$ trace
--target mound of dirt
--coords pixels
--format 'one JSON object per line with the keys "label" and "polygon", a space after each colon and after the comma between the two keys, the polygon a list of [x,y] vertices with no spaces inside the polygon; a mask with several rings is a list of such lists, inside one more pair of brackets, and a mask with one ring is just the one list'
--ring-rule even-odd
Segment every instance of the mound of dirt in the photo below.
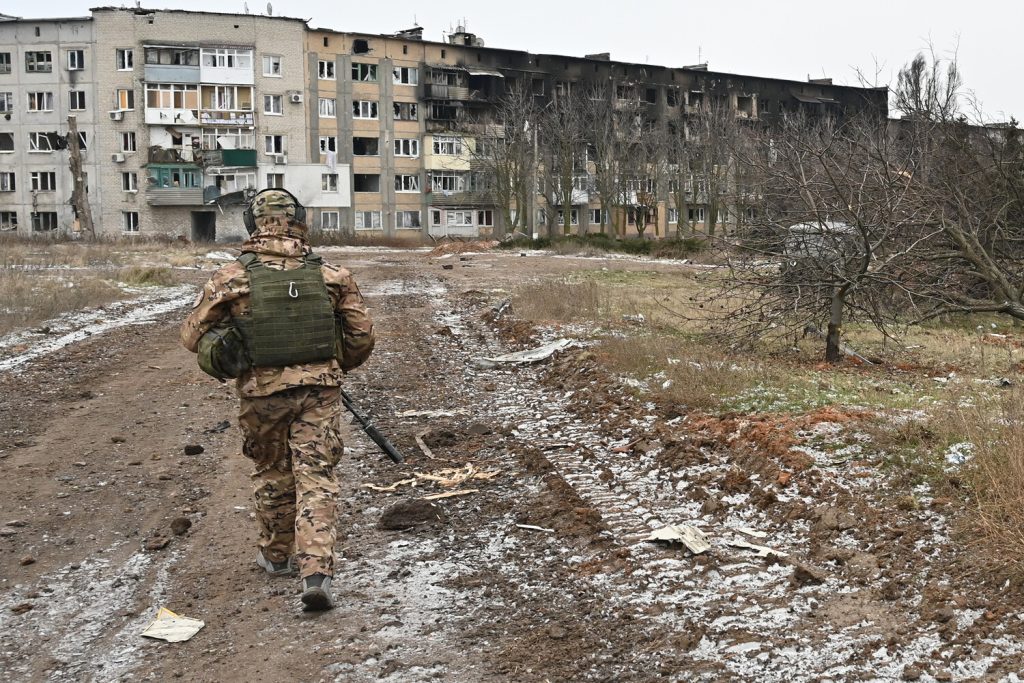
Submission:
{"label": "mound of dirt", "polygon": [[454,241],[440,244],[433,249],[428,255],[434,257],[452,254],[458,254],[474,252],[484,252],[489,251],[499,245],[499,241]]}
{"label": "mound of dirt", "polygon": [[386,530],[403,530],[425,524],[442,521],[444,517],[442,509],[429,501],[414,499],[399,502],[383,512],[378,524],[379,528]]}

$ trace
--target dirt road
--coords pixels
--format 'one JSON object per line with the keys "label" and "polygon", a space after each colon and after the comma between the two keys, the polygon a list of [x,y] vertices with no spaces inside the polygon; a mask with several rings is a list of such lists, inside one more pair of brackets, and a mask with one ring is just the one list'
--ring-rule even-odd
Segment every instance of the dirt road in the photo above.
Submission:
{"label": "dirt road", "polygon": [[[409,457],[396,468],[350,426],[340,476],[338,609],[318,616],[299,611],[297,580],[267,578],[255,565],[247,464],[240,454],[233,390],[206,378],[176,340],[183,309],[157,314],[150,324],[114,327],[0,373],[0,463],[7,495],[0,497],[0,666],[6,680],[46,681],[180,679],[187,680],[417,681],[880,680],[1015,680],[1023,649],[1017,616],[946,575],[948,521],[938,507],[879,521],[866,494],[881,482],[857,471],[828,472],[785,490],[777,488],[778,467],[688,439],[685,416],[616,385],[578,347],[535,366],[494,366],[477,360],[519,348],[507,319],[493,320],[493,307],[513,287],[541,274],[602,266],[602,262],[492,253],[436,261],[421,254],[368,250],[329,254],[354,270],[377,320],[379,347],[368,365],[350,376],[349,390]],[[467,464],[488,475],[451,488],[476,492],[437,501],[441,519],[400,531],[378,528],[381,512],[398,501],[449,490],[427,479],[386,492],[368,489]],[[715,547],[703,556],[642,542],[643,535],[664,524],[695,521],[715,534]],[[191,641],[175,645],[138,636],[161,605],[207,624]],[[779,551],[764,557],[721,540],[743,540]],[[559,331],[537,328],[531,342],[551,341]],[[646,269],[651,264],[619,260],[607,268]],[[416,446],[415,435],[425,433],[433,460]],[[192,523],[181,536],[170,530],[176,517]]]}

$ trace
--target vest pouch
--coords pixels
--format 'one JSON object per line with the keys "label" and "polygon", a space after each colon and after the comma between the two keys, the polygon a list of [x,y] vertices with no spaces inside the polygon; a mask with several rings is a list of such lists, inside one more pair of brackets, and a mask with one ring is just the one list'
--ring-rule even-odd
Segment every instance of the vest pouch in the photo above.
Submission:
{"label": "vest pouch", "polygon": [[344,358],[345,354],[344,335],[344,331],[343,322],[341,316],[335,314],[334,318],[335,324],[335,351],[334,356],[338,363],[344,368],[346,366]]}
{"label": "vest pouch", "polygon": [[229,324],[222,324],[212,328],[199,340],[197,355],[197,361],[200,367],[206,374],[221,380],[238,378],[251,365],[247,356],[243,339],[236,326]]}

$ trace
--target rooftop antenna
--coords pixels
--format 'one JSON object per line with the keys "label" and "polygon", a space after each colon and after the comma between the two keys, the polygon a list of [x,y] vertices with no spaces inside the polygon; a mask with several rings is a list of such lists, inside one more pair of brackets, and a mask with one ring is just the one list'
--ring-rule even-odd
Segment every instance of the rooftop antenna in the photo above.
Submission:
{"label": "rooftop antenna", "polygon": [[698,45],[698,58],[697,63],[700,64],[702,63],[702,46]]}
{"label": "rooftop antenna", "polygon": [[268,1],[267,6],[267,15],[269,16],[273,16],[273,10],[272,3]]}
{"label": "rooftop antenna", "polygon": [[249,8],[247,2],[244,2],[243,5],[244,9],[244,13],[247,15],[250,13]]}

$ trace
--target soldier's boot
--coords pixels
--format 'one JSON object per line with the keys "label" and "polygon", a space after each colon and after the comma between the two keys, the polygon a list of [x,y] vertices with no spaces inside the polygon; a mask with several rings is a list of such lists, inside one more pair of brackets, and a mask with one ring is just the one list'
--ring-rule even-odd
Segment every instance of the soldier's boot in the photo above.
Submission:
{"label": "soldier's boot", "polygon": [[271,576],[292,576],[296,574],[296,569],[291,557],[283,562],[274,562],[267,559],[263,554],[262,550],[258,550],[255,562]]}
{"label": "soldier's boot", "polygon": [[303,591],[301,598],[305,611],[320,611],[332,609],[334,605],[331,590],[331,577],[323,574],[314,574],[303,579]]}

